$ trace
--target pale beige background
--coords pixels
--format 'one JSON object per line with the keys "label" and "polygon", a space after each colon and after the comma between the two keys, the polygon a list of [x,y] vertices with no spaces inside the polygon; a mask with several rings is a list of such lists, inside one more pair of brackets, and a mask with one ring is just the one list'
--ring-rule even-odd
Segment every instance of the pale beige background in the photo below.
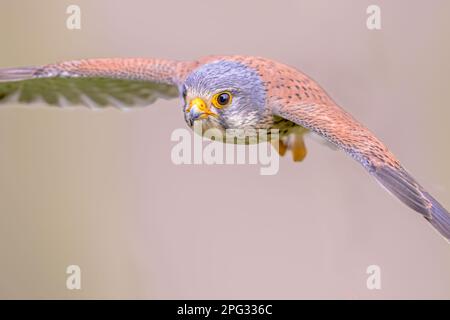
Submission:
{"label": "pale beige background", "polygon": [[[4,107],[0,110],[0,298],[422,298],[450,298],[450,246],[435,233],[421,217],[387,194],[359,165],[344,155],[309,139],[309,156],[302,165],[283,158],[278,176],[260,176],[256,166],[174,166],[170,160],[172,130],[185,127],[179,101],[161,101],[150,107],[125,113],[112,109],[100,113],[85,109],[61,110],[43,107],[24,108]],[[315,78],[342,105],[384,140],[422,184],[449,209],[450,205],[450,107],[450,40],[450,3],[446,1],[146,1],[2,1],[0,5],[0,67],[47,63],[76,58],[122,56],[141,56],[189,59],[204,55],[237,53],[266,56],[297,67]],[[82,291],[76,292],[65,290],[65,267],[73,263],[82,267]],[[74,2],[82,8],[82,31],[70,31],[65,28],[65,8]],[[365,26],[367,5],[378,4],[382,7],[382,31],[369,31]],[[382,270],[382,291],[366,290],[366,266],[377,263]]]}

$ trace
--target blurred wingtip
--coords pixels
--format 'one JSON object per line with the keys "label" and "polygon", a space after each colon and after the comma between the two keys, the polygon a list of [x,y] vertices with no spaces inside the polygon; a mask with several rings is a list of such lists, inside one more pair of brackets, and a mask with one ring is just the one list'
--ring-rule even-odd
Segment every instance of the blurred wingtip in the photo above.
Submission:
{"label": "blurred wingtip", "polygon": [[21,67],[17,68],[6,68],[0,69],[0,83],[3,82],[7,82],[20,81],[30,79],[34,77],[35,73],[38,68],[34,67]]}
{"label": "blurred wingtip", "polygon": [[423,192],[424,196],[430,201],[431,205],[430,211],[431,217],[427,219],[439,232],[450,244],[450,213],[436,200],[427,192]]}
{"label": "blurred wingtip", "polygon": [[450,214],[442,205],[420,186],[408,172],[402,168],[395,168],[385,165],[377,167],[373,173],[379,182],[390,192],[409,207],[423,215],[440,234],[444,238],[450,243]]}

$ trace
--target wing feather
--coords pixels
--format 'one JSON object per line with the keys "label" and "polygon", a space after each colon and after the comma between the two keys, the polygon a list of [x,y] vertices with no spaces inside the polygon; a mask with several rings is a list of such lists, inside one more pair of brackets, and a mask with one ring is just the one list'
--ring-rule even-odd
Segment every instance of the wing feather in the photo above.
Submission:
{"label": "wing feather", "polygon": [[369,130],[329,99],[324,91],[319,93],[324,96],[319,102],[312,99],[308,101],[296,101],[292,99],[277,99],[277,103],[273,110],[274,115],[282,117],[317,133],[336,145],[362,164],[376,180],[395,196],[410,208],[422,214],[424,218],[428,220],[444,238],[450,241],[450,213],[419,184],[402,166],[396,158],[381,141],[374,136]]}
{"label": "wing feather", "polygon": [[97,108],[109,106],[123,107],[146,106],[154,102],[159,98],[173,98],[179,96],[178,89],[184,78],[196,64],[192,62],[183,62],[159,59],[123,58],[114,58],[112,59],[92,59],[71,61],[39,67],[29,67],[0,69],[0,104],[12,104],[16,103],[27,104],[37,102],[43,102],[49,105],[60,106],[69,106],[82,105]]}

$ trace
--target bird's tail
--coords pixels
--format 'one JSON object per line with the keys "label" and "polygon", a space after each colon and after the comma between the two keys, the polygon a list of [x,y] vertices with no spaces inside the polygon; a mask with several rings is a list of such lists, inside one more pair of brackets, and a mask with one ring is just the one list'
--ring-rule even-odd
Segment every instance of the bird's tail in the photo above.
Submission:
{"label": "bird's tail", "polygon": [[445,239],[450,243],[450,214],[442,205],[420,186],[410,174],[404,168],[395,168],[385,165],[376,168],[372,173],[381,184],[404,203],[414,210],[422,214]]}

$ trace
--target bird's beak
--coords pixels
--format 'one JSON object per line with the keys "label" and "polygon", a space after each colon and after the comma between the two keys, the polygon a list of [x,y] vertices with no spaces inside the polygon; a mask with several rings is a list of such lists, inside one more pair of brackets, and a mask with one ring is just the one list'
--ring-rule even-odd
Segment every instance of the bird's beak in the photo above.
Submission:
{"label": "bird's beak", "polygon": [[197,98],[192,99],[189,104],[189,106],[186,110],[186,113],[189,113],[191,121],[194,121],[198,119],[204,119],[208,117],[208,116],[212,116],[217,117],[218,115],[210,110],[207,106],[207,105],[203,99],[197,97]]}

